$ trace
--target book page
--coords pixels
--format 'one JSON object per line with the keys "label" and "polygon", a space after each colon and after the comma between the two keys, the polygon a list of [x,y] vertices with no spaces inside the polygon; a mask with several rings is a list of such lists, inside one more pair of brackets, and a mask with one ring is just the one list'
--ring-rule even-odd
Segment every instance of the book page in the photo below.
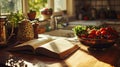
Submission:
{"label": "book page", "polygon": [[63,52],[75,46],[76,45],[74,45],[70,42],[64,39],[60,38],[61,39],[57,39],[55,40],[50,42],[43,45],[39,46],[39,49],[41,47],[46,49],[52,52],[57,53],[58,53],[58,54]]}
{"label": "book page", "polygon": [[20,47],[28,45],[33,47],[35,50],[37,47],[49,42],[50,41],[52,41],[52,39],[47,37],[44,38],[34,39],[23,43],[16,46],[14,47]]}

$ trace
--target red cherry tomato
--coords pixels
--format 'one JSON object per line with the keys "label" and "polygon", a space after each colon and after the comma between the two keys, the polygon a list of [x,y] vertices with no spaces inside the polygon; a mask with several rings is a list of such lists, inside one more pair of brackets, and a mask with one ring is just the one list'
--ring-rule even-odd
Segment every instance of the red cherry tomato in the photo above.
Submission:
{"label": "red cherry tomato", "polygon": [[106,31],[112,32],[114,30],[110,27],[106,27],[106,29],[105,27]]}
{"label": "red cherry tomato", "polygon": [[101,32],[107,30],[104,28],[100,28],[100,30]]}
{"label": "red cherry tomato", "polygon": [[112,39],[114,38],[110,35],[108,35],[107,37],[108,39]]}
{"label": "red cherry tomato", "polygon": [[91,30],[89,34],[92,35],[96,35],[96,30],[94,29],[92,30]]}
{"label": "red cherry tomato", "polygon": [[102,32],[101,30],[101,35],[107,35],[109,33],[107,31],[103,30]]}
{"label": "red cherry tomato", "polygon": [[96,33],[97,36],[100,36],[101,34],[100,30],[97,30]]}

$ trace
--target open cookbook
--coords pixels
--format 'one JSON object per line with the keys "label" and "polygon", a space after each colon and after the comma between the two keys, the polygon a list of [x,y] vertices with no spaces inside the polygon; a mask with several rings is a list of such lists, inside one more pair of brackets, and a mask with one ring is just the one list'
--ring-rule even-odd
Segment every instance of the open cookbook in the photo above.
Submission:
{"label": "open cookbook", "polygon": [[79,46],[77,45],[75,45],[69,41],[65,39],[61,38],[53,40],[48,38],[47,39],[43,38],[38,38],[40,39],[36,39],[28,41],[13,47],[8,50],[14,52],[29,53],[34,54],[43,55],[54,58],[63,59],[64,59],[68,57],[77,50],[79,49]]}

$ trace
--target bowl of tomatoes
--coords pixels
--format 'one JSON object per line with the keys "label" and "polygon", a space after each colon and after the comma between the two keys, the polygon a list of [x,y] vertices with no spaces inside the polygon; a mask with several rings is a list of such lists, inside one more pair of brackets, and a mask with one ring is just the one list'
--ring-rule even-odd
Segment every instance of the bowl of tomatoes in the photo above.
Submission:
{"label": "bowl of tomatoes", "polygon": [[77,35],[78,38],[81,43],[85,45],[89,46],[93,48],[101,48],[99,49],[103,48],[107,48],[113,45],[116,41],[116,38],[117,40],[119,36],[117,31],[111,27],[109,26],[90,26],[92,25],[87,26],[81,25],[79,25],[73,28],[75,35]]}

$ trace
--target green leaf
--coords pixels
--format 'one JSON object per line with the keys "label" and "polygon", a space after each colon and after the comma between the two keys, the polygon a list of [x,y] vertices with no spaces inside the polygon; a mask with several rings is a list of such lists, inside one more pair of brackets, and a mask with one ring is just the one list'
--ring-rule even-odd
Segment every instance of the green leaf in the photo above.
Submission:
{"label": "green leaf", "polygon": [[88,34],[86,33],[87,29],[87,26],[79,25],[77,27],[76,25],[73,29],[73,30],[76,35],[83,34]]}

